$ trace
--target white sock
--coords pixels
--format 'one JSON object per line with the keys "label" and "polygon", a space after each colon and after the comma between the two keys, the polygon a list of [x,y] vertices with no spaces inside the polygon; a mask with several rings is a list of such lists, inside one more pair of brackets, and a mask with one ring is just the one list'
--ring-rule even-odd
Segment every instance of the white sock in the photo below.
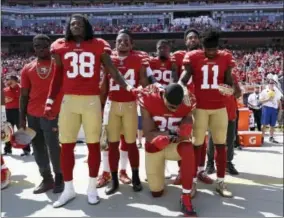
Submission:
{"label": "white sock", "polygon": [[224,182],[224,178],[217,178],[217,183]]}
{"label": "white sock", "polygon": [[126,170],[128,162],[128,153],[129,152],[125,151],[120,150],[120,170]]}
{"label": "white sock", "polygon": [[109,161],[109,152],[107,151],[102,151],[102,159],[103,165],[102,163],[103,167],[103,172],[110,172]]}
{"label": "white sock", "polygon": [[65,182],[64,183],[65,187],[64,185],[64,190],[74,191],[73,180]]}
{"label": "white sock", "polygon": [[97,188],[96,190],[97,180],[97,178],[90,177],[89,179],[89,183],[87,192],[96,192]]}
{"label": "white sock", "polygon": [[193,182],[196,183],[197,183],[197,178],[195,178],[197,177],[193,178]]}
{"label": "white sock", "polygon": [[200,172],[204,171],[204,167],[203,166],[199,166],[198,169],[197,173],[199,174]]}
{"label": "white sock", "polygon": [[186,194],[190,194],[191,192],[191,190],[186,189],[182,189],[182,193]]}

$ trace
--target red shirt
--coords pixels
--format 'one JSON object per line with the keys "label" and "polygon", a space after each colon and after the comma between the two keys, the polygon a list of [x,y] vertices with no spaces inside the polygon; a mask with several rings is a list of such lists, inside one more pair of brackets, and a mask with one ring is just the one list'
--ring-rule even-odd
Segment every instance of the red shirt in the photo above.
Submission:
{"label": "red shirt", "polygon": [[182,50],[174,52],[174,54],[173,55],[176,61],[178,68],[178,75],[180,78],[181,73],[182,75],[183,67],[183,60],[185,56],[186,52],[185,50]]}
{"label": "red shirt", "polygon": [[52,84],[52,88],[49,96],[52,100],[57,95],[59,87],[62,87],[63,94],[78,95],[99,95],[100,91],[99,84],[100,80],[101,60],[101,55],[106,52],[110,54],[111,50],[110,46],[107,42],[102,39],[98,38],[94,38],[94,39],[82,42],[77,44],[73,41],[65,41],[65,39],[59,39],[52,43],[51,48],[51,52],[60,56],[63,65],[63,69],[58,71],[54,76]]}
{"label": "red shirt", "polygon": [[[169,111],[167,107],[165,106],[164,101],[162,97],[162,92],[157,92],[159,93],[145,93],[138,99],[139,101],[140,106],[147,110],[150,115],[155,123],[156,127],[161,131],[174,130],[176,130],[180,124],[183,118],[187,116],[193,109],[192,107],[189,107],[184,104],[181,104],[175,112]],[[152,153],[161,151],[149,142],[146,142],[145,146],[145,150],[148,152]]]}
{"label": "red shirt", "polygon": [[195,95],[197,102],[196,107],[202,109],[219,109],[225,107],[224,100],[224,96],[219,93],[218,88],[218,84],[224,83],[225,72],[229,67],[233,67],[235,63],[232,57],[232,54],[226,51],[218,50],[217,55],[212,59],[208,59],[205,55],[203,50],[195,50],[190,52],[186,53],[185,57],[183,61],[184,65],[190,64],[193,70],[192,75],[192,80],[194,84]]}
{"label": "red shirt", "polygon": [[159,57],[154,57],[156,58],[150,58],[150,66],[153,72],[153,75],[157,82],[161,84],[166,86],[166,85],[170,84],[171,80],[172,72],[172,66],[175,61],[174,57],[171,57],[165,61],[161,61]]}
{"label": "red shirt", "polygon": [[[114,64],[123,76],[128,84],[134,87],[138,87],[139,82],[140,78],[140,72],[143,67],[147,68],[149,65],[148,61],[142,56],[137,54],[129,53],[131,54],[123,59],[122,59],[115,55],[112,55],[111,57]],[[113,101],[120,102],[127,102],[136,101],[135,95],[134,97],[133,94],[122,88],[117,84],[115,82],[111,76],[109,74],[108,78],[109,82],[109,99]],[[145,71],[146,73],[146,68]]]}
{"label": "red shirt", "polygon": [[[29,95],[29,99],[27,111],[28,114],[37,117],[42,117],[44,110],[49,90],[53,75],[54,71],[54,64],[51,64],[51,60],[47,60],[41,61],[37,65],[38,61],[35,60],[25,65],[21,72],[21,87],[30,90]],[[63,95],[60,92],[53,105],[54,116],[57,116],[60,110],[60,107]],[[50,66],[52,69],[49,70]]]}
{"label": "red shirt", "polygon": [[[238,108],[237,101],[234,95],[230,96],[225,97],[225,104],[227,111],[228,115],[228,119],[231,121],[236,119],[237,117],[237,110]],[[234,74],[232,74],[234,81],[237,86],[239,86],[238,84],[238,80],[236,75]]]}
{"label": "red shirt", "polygon": [[5,108],[8,109],[19,109],[19,105],[20,91],[20,85],[18,84],[16,84],[16,86],[12,88],[13,87],[8,87],[4,88],[4,92]]}

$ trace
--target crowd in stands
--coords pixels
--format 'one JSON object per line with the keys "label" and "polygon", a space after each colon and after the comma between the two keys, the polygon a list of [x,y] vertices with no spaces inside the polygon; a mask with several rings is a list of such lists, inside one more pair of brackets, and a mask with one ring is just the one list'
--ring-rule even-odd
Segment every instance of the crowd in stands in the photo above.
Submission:
{"label": "crowd in stands", "polygon": [[[234,50],[233,54],[236,61],[237,65],[234,69],[239,78],[243,82],[253,84],[259,84],[263,83],[268,74],[276,74],[279,78],[283,76],[283,51],[271,50],[273,49],[263,50],[259,49],[259,50],[251,52],[244,51],[240,50]],[[25,64],[29,62],[34,58],[31,53],[21,54],[12,54],[2,53],[2,77],[6,77],[8,75],[19,75],[20,71]]]}
{"label": "crowd in stands", "polygon": [[[177,4],[198,5],[207,5],[224,3],[229,4],[246,4],[251,3],[258,4],[277,3],[281,3],[281,1],[273,0],[238,0],[234,1],[234,0],[229,1],[225,0],[205,0],[201,1],[195,0],[188,1],[187,3],[181,2],[177,0],[169,1],[167,3],[161,2],[154,3],[154,1],[147,1],[147,0],[143,3],[139,3],[130,1],[113,1],[113,3],[104,4],[104,3],[94,1],[87,4],[86,4],[85,0],[81,5],[77,0],[75,4],[70,1],[70,4],[68,4],[68,1],[65,1],[65,4],[55,3],[53,3],[57,1],[50,1],[50,4],[45,3],[37,4],[33,4],[34,2],[30,0],[26,0],[31,2],[31,4],[27,7],[50,7],[55,8],[62,7],[60,8],[77,7],[89,7],[93,6],[98,7],[113,7],[118,6],[129,5],[137,7],[150,6],[152,7],[156,5],[163,5],[161,4],[168,5]],[[23,7],[22,5],[15,5],[14,1],[11,3],[7,0],[2,2],[2,5],[6,6]],[[28,6],[23,6],[26,7]]]}
{"label": "crowd in stands", "polygon": [[[117,33],[117,30],[126,28],[130,30],[135,33],[146,33],[153,32],[157,33],[178,32],[183,32],[189,28],[194,28],[200,30],[210,27],[213,24],[209,23],[192,22],[189,24],[179,23],[167,25],[159,24],[137,24],[119,25],[115,25],[97,24],[92,26],[96,34],[104,34]],[[65,27],[52,22],[50,22],[43,25],[31,24],[30,26],[22,27],[1,26],[1,35],[35,35],[39,33],[47,34],[51,35],[58,34],[64,34]],[[279,31],[283,31],[284,21],[280,21],[272,22],[267,20],[263,20],[258,22],[237,22],[239,21],[231,22],[226,22],[218,27],[224,31],[270,31],[274,30]]]}

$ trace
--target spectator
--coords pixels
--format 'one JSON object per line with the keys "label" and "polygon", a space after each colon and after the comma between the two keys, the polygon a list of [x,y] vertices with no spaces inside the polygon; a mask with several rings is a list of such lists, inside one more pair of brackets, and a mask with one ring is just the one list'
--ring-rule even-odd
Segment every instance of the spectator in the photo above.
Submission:
{"label": "spectator", "polygon": [[270,126],[270,134],[269,141],[273,143],[277,143],[279,142],[274,139],[274,128],[276,124],[278,112],[278,108],[281,109],[280,99],[280,95],[276,95],[276,91],[274,85],[275,84],[273,80],[270,80],[267,88],[263,90],[260,94],[260,101],[263,105],[262,110],[262,129],[263,135],[262,140],[264,140],[264,136],[265,132],[267,126]]}
{"label": "spectator", "polygon": [[254,93],[250,94],[248,98],[248,105],[251,111],[252,109],[254,116],[254,120],[257,125],[258,132],[259,131],[261,131],[261,114],[262,108],[261,104],[259,100],[260,87],[255,86]]}
{"label": "spectator", "polygon": [[[18,77],[16,76],[9,76],[6,83],[7,86],[8,87],[4,88],[4,96],[5,102],[6,114],[7,122],[9,122],[12,126],[14,130],[15,127],[19,128],[19,105],[20,89],[20,85],[18,82]],[[4,155],[11,154],[12,154],[12,147],[10,142],[6,142],[4,149]],[[26,146],[28,147],[23,148],[23,152],[21,156],[29,155],[30,153],[30,145]]]}

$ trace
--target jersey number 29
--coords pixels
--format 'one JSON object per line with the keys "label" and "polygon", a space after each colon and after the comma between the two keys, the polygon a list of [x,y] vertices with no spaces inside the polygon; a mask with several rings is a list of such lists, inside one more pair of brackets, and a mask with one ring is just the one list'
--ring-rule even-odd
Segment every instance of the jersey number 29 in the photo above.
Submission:
{"label": "jersey number 29", "polygon": [[[70,59],[70,66],[73,68],[72,71],[67,71],[67,77],[70,78],[75,78],[79,75],[80,75],[85,78],[90,78],[94,76],[94,75],[95,55],[93,53],[89,52],[75,53],[77,52],[69,52],[64,55],[64,59]],[[85,60],[87,59],[88,61]]]}

